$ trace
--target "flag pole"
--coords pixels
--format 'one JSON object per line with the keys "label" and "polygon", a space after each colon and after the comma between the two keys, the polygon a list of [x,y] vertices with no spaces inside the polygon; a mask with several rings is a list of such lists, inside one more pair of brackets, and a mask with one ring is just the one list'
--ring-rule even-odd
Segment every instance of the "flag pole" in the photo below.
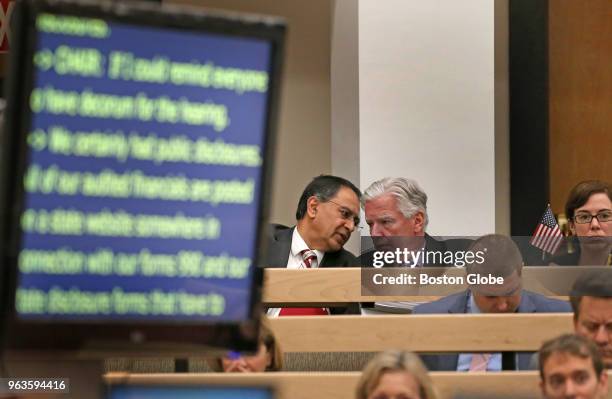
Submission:
{"label": "flag pole", "polygon": [[[542,263],[544,263],[545,257],[545,252],[543,248],[541,248],[541,253],[542,253],[541,257]],[[549,204],[548,202],[546,210],[551,209],[550,206],[550,202]],[[553,215],[554,217],[554,214]],[[556,218],[555,219],[556,221]]]}

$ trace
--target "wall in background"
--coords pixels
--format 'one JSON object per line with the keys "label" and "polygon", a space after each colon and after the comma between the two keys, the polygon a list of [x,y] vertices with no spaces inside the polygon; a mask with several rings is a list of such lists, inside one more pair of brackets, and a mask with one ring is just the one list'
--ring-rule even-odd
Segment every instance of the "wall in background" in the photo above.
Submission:
{"label": "wall in background", "polygon": [[486,0],[451,1],[360,0],[359,5],[359,92],[360,180],[362,188],[383,176],[402,176],[415,178],[429,195],[430,233],[442,235],[476,235],[495,232],[495,221],[495,59],[494,2]]}
{"label": "wall in background", "polygon": [[551,205],[555,213],[563,212],[568,192],[579,181],[589,179],[600,179],[612,182],[612,108],[612,1],[606,0],[572,1],[550,0],[548,5],[549,15],[549,137],[550,189]]}
{"label": "wall in background", "polygon": [[295,211],[299,197],[306,183],[319,174],[331,172],[331,138],[330,57],[331,15],[333,5],[327,0],[292,1],[262,0],[164,0],[163,4],[186,4],[203,7],[280,16],[285,18],[289,26],[285,52],[284,76],[282,83],[279,128],[274,173],[271,213],[271,221],[291,225],[295,223]]}

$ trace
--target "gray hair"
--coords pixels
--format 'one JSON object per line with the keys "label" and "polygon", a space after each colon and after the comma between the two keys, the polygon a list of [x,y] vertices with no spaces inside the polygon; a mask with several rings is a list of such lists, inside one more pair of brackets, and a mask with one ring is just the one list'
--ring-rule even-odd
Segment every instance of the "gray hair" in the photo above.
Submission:
{"label": "gray hair", "polygon": [[423,212],[424,218],[424,225],[426,228],[428,223],[427,204],[427,196],[415,180],[400,177],[396,178],[386,177],[372,183],[363,193],[362,202],[364,206],[366,202],[386,194],[391,194],[397,199],[398,209],[406,218],[412,217],[419,211]]}

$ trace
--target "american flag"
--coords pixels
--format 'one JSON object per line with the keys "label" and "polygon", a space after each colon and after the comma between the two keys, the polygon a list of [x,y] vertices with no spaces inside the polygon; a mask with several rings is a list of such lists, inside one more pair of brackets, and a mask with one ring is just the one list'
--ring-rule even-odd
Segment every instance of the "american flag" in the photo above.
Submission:
{"label": "american flag", "polygon": [[563,240],[563,235],[556,220],[549,204],[542,217],[530,241],[530,244],[546,252],[553,254],[557,251]]}

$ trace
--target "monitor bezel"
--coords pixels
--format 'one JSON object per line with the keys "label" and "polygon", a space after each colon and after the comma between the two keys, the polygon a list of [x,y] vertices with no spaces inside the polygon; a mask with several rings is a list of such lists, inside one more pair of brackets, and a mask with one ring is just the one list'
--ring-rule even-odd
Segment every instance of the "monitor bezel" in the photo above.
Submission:
{"label": "monitor bezel", "polygon": [[269,397],[276,398],[278,390],[277,384],[266,379],[262,380],[256,380],[252,378],[246,378],[238,375],[232,376],[231,380],[218,380],[213,382],[209,379],[205,381],[185,380],[179,381],[172,377],[164,378],[163,381],[152,381],[145,376],[141,375],[135,375],[134,381],[108,382],[108,375],[106,376],[107,382],[105,388],[107,396],[111,399],[113,398],[114,391],[122,389],[135,390],[153,390],[160,389],[183,390],[201,390],[206,389],[217,390],[236,389],[251,390],[251,389],[266,393]]}
{"label": "monitor bezel", "polygon": [[[27,0],[17,3],[12,16],[12,36],[10,64],[5,89],[7,104],[5,115],[4,133],[1,137],[0,184],[4,189],[0,197],[0,257],[4,263],[2,288],[5,328],[3,339],[6,350],[35,354],[41,351],[80,353],[86,357],[97,357],[107,353],[135,353],[139,355],[159,356],[164,354],[182,356],[216,348],[227,348],[250,351],[256,349],[261,307],[262,266],[266,246],[265,233],[268,219],[279,100],[284,39],[286,27],[280,18],[249,15],[228,14],[147,3],[132,3],[49,0]],[[62,322],[28,321],[18,318],[15,309],[15,296],[18,274],[18,258],[21,237],[20,218],[24,203],[23,179],[28,151],[26,140],[30,122],[29,94],[32,90],[34,74],[33,55],[36,44],[36,31],[34,22],[39,14],[44,12],[82,17],[102,18],[109,21],[151,27],[168,28],[266,40],[271,44],[269,93],[264,137],[259,214],[257,218],[257,233],[248,320],[238,323],[185,322],[105,321]],[[11,135],[5,132],[20,132]]]}

